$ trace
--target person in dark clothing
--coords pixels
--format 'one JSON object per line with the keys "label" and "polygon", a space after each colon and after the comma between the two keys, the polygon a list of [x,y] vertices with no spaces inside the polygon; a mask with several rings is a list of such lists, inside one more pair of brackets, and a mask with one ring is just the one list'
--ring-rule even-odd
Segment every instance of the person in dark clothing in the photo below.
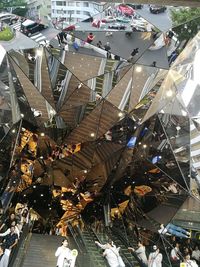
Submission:
{"label": "person in dark clothing", "polygon": [[134,48],[131,54],[132,57],[138,54],[139,52],[139,48],[135,48],[135,50]]}
{"label": "person in dark clothing", "polygon": [[18,240],[18,236],[15,232],[15,226],[11,226],[10,229],[10,233],[4,237],[3,241],[3,245],[4,245],[6,249],[10,249],[10,250],[15,246],[17,245]]}
{"label": "person in dark clothing", "polygon": [[97,46],[99,48],[103,48],[102,42],[100,41],[98,41]]}

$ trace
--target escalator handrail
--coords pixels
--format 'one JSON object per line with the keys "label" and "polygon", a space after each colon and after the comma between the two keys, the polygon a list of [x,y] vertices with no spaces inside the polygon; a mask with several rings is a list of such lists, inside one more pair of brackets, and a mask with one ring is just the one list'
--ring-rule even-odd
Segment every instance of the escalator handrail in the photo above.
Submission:
{"label": "escalator handrail", "polygon": [[76,235],[75,235],[73,227],[72,228],[71,224],[67,223],[68,228],[72,236],[74,241],[75,241],[77,247],[80,252],[80,253],[84,253],[83,252],[80,246],[78,241],[77,240]]}

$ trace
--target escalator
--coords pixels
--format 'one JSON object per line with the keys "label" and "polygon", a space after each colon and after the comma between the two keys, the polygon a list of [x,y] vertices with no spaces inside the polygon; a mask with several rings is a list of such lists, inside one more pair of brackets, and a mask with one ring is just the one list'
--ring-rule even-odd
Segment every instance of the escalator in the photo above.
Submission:
{"label": "escalator", "polygon": [[75,245],[79,252],[79,256],[77,258],[77,262],[79,265],[77,266],[84,267],[92,267],[96,266],[100,267],[104,267],[108,266],[105,259],[102,256],[102,251],[98,249],[96,245],[95,246],[95,242],[97,239],[96,235],[92,232],[86,227],[83,232],[80,229],[77,225],[73,227],[69,222],[68,224],[68,228],[73,238],[74,242]]}

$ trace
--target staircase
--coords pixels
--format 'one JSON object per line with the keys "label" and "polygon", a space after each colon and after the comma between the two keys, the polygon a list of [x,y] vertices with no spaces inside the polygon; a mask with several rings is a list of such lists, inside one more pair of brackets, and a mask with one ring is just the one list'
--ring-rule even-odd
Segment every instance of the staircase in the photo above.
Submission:
{"label": "staircase", "polygon": [[57,236],[46,235],[36,234],[32,234],[30,241],[28,245],[26,253],[24,257],[23,263],[21,263],[20,267],[37,267],[52,266],[56,266],[56,260],[55,253],[56,249],[60,246],[63,239],[63,237]]}

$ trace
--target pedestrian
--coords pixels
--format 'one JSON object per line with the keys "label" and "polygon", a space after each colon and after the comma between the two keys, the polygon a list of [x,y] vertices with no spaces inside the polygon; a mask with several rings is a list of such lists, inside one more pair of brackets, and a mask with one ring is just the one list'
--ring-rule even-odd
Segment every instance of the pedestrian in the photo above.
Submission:
{"label": "pedestrian", "polygon": [[159,250],[159,249],[155,244],[153,247],[153,253],[152,251],[149,255],[148,263],[148,267],[162,267],[162,261],[163,257]]}
{"label": "pedestrian", "polygon": [[97,47],[102,49],[103,47],[103,45],[101,41],[98,41],[97,46]]}
{"label": "pedestrian", "polygon": [[108,41],[105,46],[104,47],[104,48],[107,52],[111,50],[110,43]]}
{"label": "pedestrian", "polygon": [[95,35],[94,37],[93,33],[90,32],[87,37],[86,42],[91,44],[95,38]]}
{"label": "pedestrian", "polygon": [[136,253],[138,257],[142,262],[144,265],[145,266],[147,266],[148,262],[146,254],[146,250],[144,245],[143,245],[141,241],[138,241],[138,248],[136,250],[133,248],[129,247],[128,249]]}
{"label": "pedestrian", "polygon": [[152,67],[156,67],[157,62],[155,61],[154,60],[150,66]]}
{"label": "pedestrian", "polygon": [[132,52],[131,53],[132,58],[133,57],[139,53],[139,48],[135,48],[135,50],[134,48]]}
{"label": "pedestrian", "polygon": [[7,267],[9,262],[9,254],[7,253],[6,252],[3,246],[1,244],[0,247],[0,267]]}
{"label": "pedestrian", "polygon": [[125,265],[119,253],[120,248],[115,246],[112,240],[110,240],[105,244],[103,245],[98,242],[99,241],[95,241],[95,244],[104,249],[103,256],[106,257],[107,260],[110,267],[125,267]]}
{"label": "pedestrian", "polygon": [[70,267],[72,260],[73,259],[71,251],[68,247],[68,241],[67,239],[63,239],[62,244],[60,247],[58,247],[55,253],[55,255],[57,258],[57,267]]}

